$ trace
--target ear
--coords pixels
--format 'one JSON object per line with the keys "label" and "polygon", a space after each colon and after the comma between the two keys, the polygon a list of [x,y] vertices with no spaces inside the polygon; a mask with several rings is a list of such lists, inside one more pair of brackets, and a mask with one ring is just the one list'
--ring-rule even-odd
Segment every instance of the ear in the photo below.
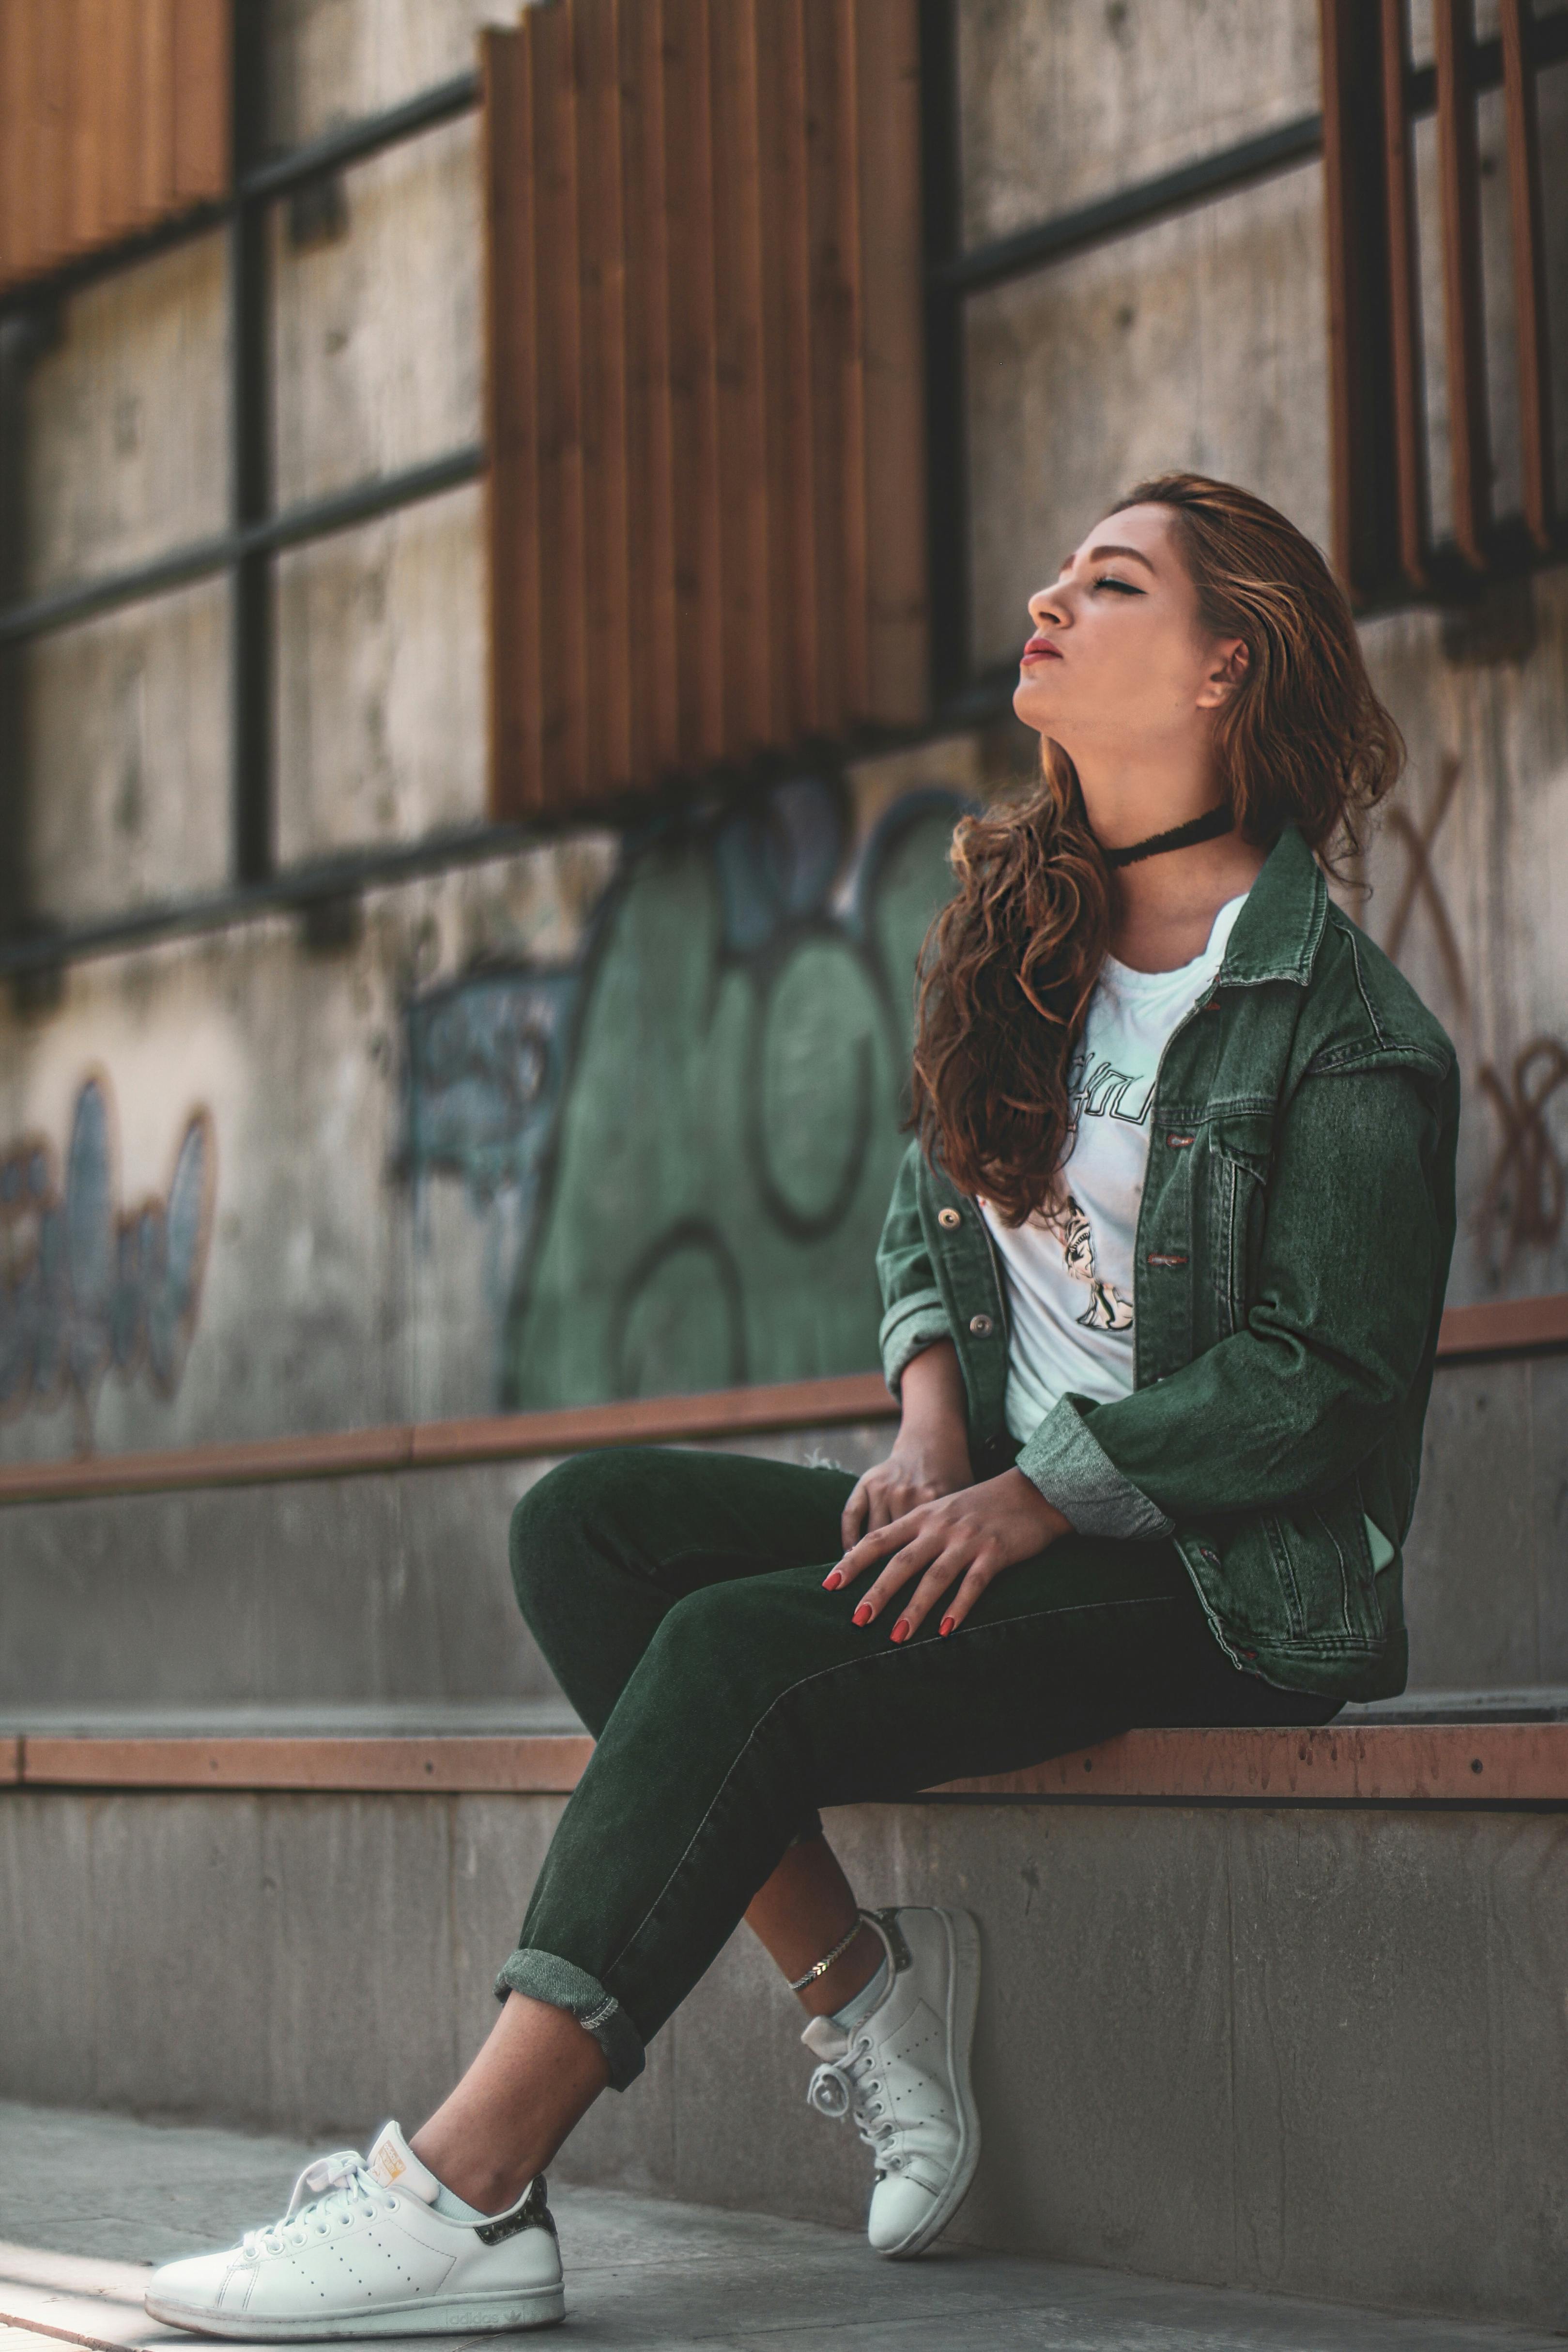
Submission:
{"label": "ear", "polygon": [[1197,698],[1197,709],[1217,709],[1228,700],[1246,677],[1249,666],[1249,653],[1245,640],[1237,638],[1219,641]]}

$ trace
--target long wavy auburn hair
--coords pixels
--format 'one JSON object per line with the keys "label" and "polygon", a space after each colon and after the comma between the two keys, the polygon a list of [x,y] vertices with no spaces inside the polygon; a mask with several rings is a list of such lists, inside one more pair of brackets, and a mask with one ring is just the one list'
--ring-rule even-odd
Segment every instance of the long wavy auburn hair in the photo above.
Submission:
{"label": "long wavy auburn hair", "polygon": [[[1060,1168],[1072,1145],[1068,1077],[1112,930],[1117,883],[1089,827],[1075,768],[1061,746],[1043,740],[1041,781],[1022,798],[960,821],[949,856],[959,887],[929,929],[920,959],[911,1119],[923,1149],[962,1191],[983,1196],[1013,1225],[1056,1200]],[[1199,625],[1213,635],[1243,639],[1250,656],[1245,674],[1217,716],[1213,737],[1217,772],[1242,835],[1267,847],[1292,823],[1331,871],[1359,850],[1363,819],[1394,784],[1404,761],[1403,739],[1372,688],[1346,598],[1315,546],[1279,511],[1242,488],[1196,475],[1173,472],[1135,484],[1110,511],[1152,503],[1172,509],[1175,538],[1197,592]]]}

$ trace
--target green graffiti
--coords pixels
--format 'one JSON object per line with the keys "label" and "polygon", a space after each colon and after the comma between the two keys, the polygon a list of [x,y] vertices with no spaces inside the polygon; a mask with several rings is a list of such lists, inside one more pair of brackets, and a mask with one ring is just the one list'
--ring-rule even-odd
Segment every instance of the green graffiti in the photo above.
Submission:
{"label": "green graffiti", "polygon": [[836,913],[825,903],[831,869],[800,882],[801,858],[772,894],[755,887],[737,906],[731,863],[700,836],[653,845],[633,862],[585,980],[548,1181],[507,1319],[502,1402],[519,1409],[832,1374],[875,1366],[879,1304],[872,1262],[881,1219],[903,1142],[915,956],[930,919],[952,886],[946,859],[958,799],[935,793],[896,806],[866,847],[850,906]]}

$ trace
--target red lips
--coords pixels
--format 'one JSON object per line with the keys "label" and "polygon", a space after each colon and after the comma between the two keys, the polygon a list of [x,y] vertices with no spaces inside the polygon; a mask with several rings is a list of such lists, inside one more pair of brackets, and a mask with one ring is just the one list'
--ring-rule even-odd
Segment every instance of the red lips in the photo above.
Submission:
{"label": "red lips", "polygon": [[1020,663],[1027,664],[1033,661],[1050,658],[1060,659],[1064,657],[1059,648],[1047,637],[1037,635],[1029,640],[1023,651]]}

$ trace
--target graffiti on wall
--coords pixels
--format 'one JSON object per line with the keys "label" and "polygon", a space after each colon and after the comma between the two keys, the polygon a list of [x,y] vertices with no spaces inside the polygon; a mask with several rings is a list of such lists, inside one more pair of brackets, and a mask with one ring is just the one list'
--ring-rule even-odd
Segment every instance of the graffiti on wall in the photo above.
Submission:
{"label": "graffiti on wall", "polygon": [[876,1241],[903,1139],[915,957],[931,916],[952,887],[946,857],[955,818],[969,803],[954,789],[910,791],[862,829],[839,780],[805,776],[706,819],[663,817],[630,842],[578,959],[570,968],[481,970],[416,999],[407,1007],[406,1170],[414,1183],[455,1178],[482,1209],[508,1203],[513,1244],[499,1274],[497,1402],[515,1409],[864,1370],[877,1362]]}
{"label": "graffiti on wall", "polygon": [[54,1145],[44,1136],[26,1135],[0,1152],[0,1414],[71,1402],[83,1444],[90,1433],[93,1403],[105,1375],[144,1381],[157,1396],[170,1398],[179,1383],[198,1313],[216,1175],[211,1115],[198,1108],[187,1119],[164,1194],[120,1207],[113,1101],[106,1076],[93,1074],[79,1087],[62,1168]]}
{"label": "graffiti on wall", "polygon": [[[1568,1047],[1552,1035],[1529,1039],[1504,1072],[1489,1059],[1478,1065],[1475,1082],[1493,1120],[1490,1157],[1470,1222],[1471,1237],[1484,1271],[1494,1283],[1505,1281],[1523,1247],[1552,1245],[1560,1238],[1568,1209],[1568,1167],[1546,1118],[1549,1105],[1568,1081]],[[1451,1012],[1462,1041],[1468,1045],[1473,1023],[1472,995],[1452,916],[1434,863],[1434,847],[1461,784],[1462,764],[1451,751],[1440,760],[1437,784],[1419,818],[1397,803],[1388,813],[1385,829],[1405,853],[1405,871],[1382,944],[1396,962],[1417,906],[1425,908],[1451,998]]]}

